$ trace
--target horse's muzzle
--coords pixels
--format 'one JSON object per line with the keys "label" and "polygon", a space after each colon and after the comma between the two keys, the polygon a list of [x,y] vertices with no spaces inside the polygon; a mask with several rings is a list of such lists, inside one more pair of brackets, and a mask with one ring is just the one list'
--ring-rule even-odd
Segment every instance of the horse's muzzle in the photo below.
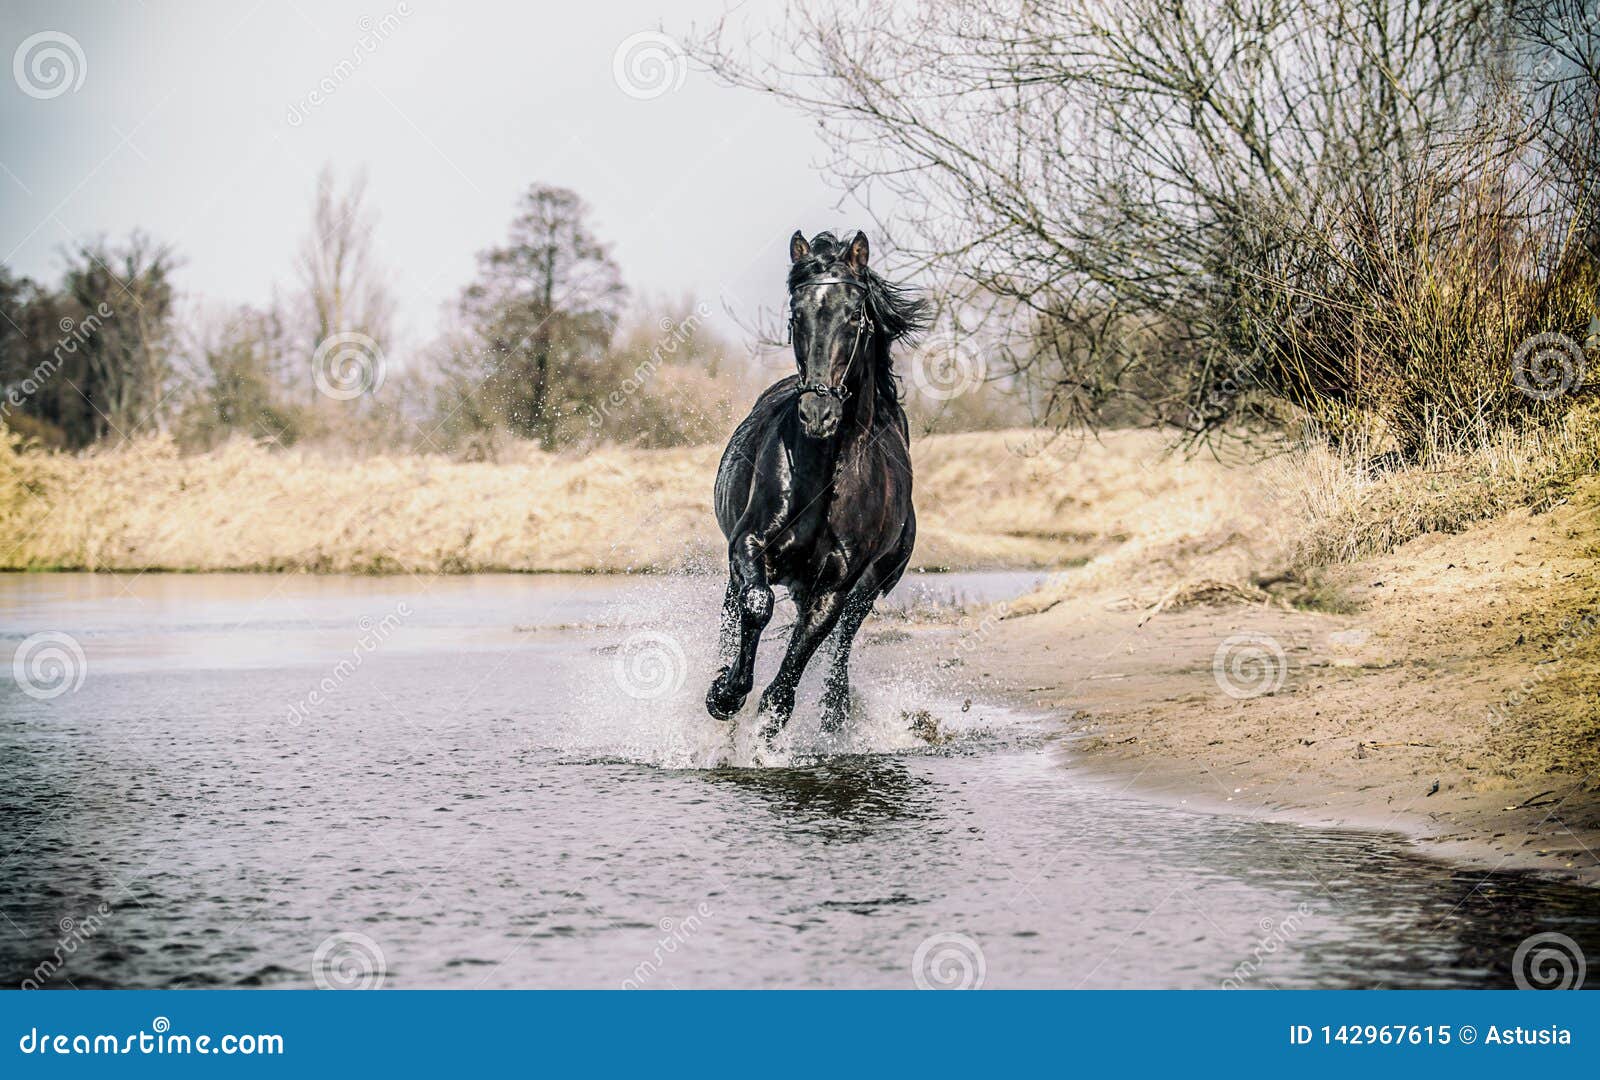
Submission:
{"label": "horse's muzzle", "polygon": [[843,415],[843,403],[834,396],[816,392],[803,392],[800,397],[798,406],[801,428],[805,435],[814,438],[828,438],[837,430]]}

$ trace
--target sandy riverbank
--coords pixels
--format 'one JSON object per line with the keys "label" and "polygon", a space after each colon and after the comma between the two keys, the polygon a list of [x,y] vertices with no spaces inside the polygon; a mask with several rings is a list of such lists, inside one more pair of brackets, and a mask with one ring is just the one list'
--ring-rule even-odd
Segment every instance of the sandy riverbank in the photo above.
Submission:
{"label": "sandy riverbank", "polygon": [[1592,571],[1600,546],[1600,481],[1591,481],[1544,515],[1518,511],[1454,535],[1422,536],[1389,555],[1329,570],[1321,590],[1347,613],[1331,614],[1249,602],[1153,609],[1114,588],[1069,596],[1042,612],[999,619],[1000,612],[974,612],[961,627],[926,629],[948,652],[938,677],[956,689],[1055,715],[1070,736],[1071,763],[1163,799],[1230,813],[1407,833],[1423,851],[1485,868],[1534,870],[1562,879],[1600,885],[1600,583]]}

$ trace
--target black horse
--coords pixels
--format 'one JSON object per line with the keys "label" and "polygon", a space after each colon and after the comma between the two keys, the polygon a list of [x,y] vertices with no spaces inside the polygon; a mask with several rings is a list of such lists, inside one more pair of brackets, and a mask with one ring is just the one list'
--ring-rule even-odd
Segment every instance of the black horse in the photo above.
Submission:
{"label": "black horse", "polygon": [[832,633],[834,648],[823,697],[823,727],[834,730],[849,712],[848,663],[853,639],[877,598],[894,587],[911,557],[915,536],[908,426],[892,368],[891,345],[926,326],[926,302],[885,281],[868,267],[868,238],[859,231],[847,245],[826,231],[807,242],[798,230],[790,239],[790,331],[798,372],[765,390],[731,438],[719,465],[714,497],[718,522],[729,543],[729,580],[724,601],[721,643],[724,664],[706,696],[708,712],[724,721],[738,713],[752,688],[757,645],[773,611],[772,584],[784,585],[799,611],[781,668],[759,703],[765,738],[773,737],[792,715],[796,686],[815,651]]}

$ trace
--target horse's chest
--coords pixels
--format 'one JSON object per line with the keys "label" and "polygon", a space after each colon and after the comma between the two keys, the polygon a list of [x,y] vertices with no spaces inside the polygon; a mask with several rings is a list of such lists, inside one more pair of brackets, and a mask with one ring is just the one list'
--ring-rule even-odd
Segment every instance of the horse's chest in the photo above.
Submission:
{"label": "horse's chest", "polygon": [[867,498],[852,485],[838,484],[799,510],[767,547],[768,569],[775,580],[811,581],[852,577],[852,569],[870,562],[895,541],[899,529],[890,530],[890,519],[902,520],[900,492],[893,491],[894,484],[876,488]]}

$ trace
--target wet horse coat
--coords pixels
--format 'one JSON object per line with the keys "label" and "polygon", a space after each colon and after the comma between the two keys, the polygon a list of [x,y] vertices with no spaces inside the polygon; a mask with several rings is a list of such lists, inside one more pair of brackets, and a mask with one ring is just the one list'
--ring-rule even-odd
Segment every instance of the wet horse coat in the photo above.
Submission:
{"label": "wet horse coat", "polygon": [[825,231],[808,242],[798,230],[790,241],[790,323],[797,373],[768,388],[733,434],[721,460],[715,486],[715,513],[729,545],[729,579],[723,606],[721,641],[724,664],[707,694],[707,709],[718,718],[731,719],[752,690],[757,645],[773,611],[773,584],[782,585],[795,601],[798,614],[780,670],[760,700],[764,734],[771,738],[792,716],[796,685],[814,653],[831,635],[834,646],[823,694],[823,725],[837,728],[849,710],[848,663],[853,640],[877,597],[892,589],[910,560],[916,533],[907,419],[898,397],[890,346],[923,328],[925,306],[868,269],[868,241],[859,231],[847,246]]}

